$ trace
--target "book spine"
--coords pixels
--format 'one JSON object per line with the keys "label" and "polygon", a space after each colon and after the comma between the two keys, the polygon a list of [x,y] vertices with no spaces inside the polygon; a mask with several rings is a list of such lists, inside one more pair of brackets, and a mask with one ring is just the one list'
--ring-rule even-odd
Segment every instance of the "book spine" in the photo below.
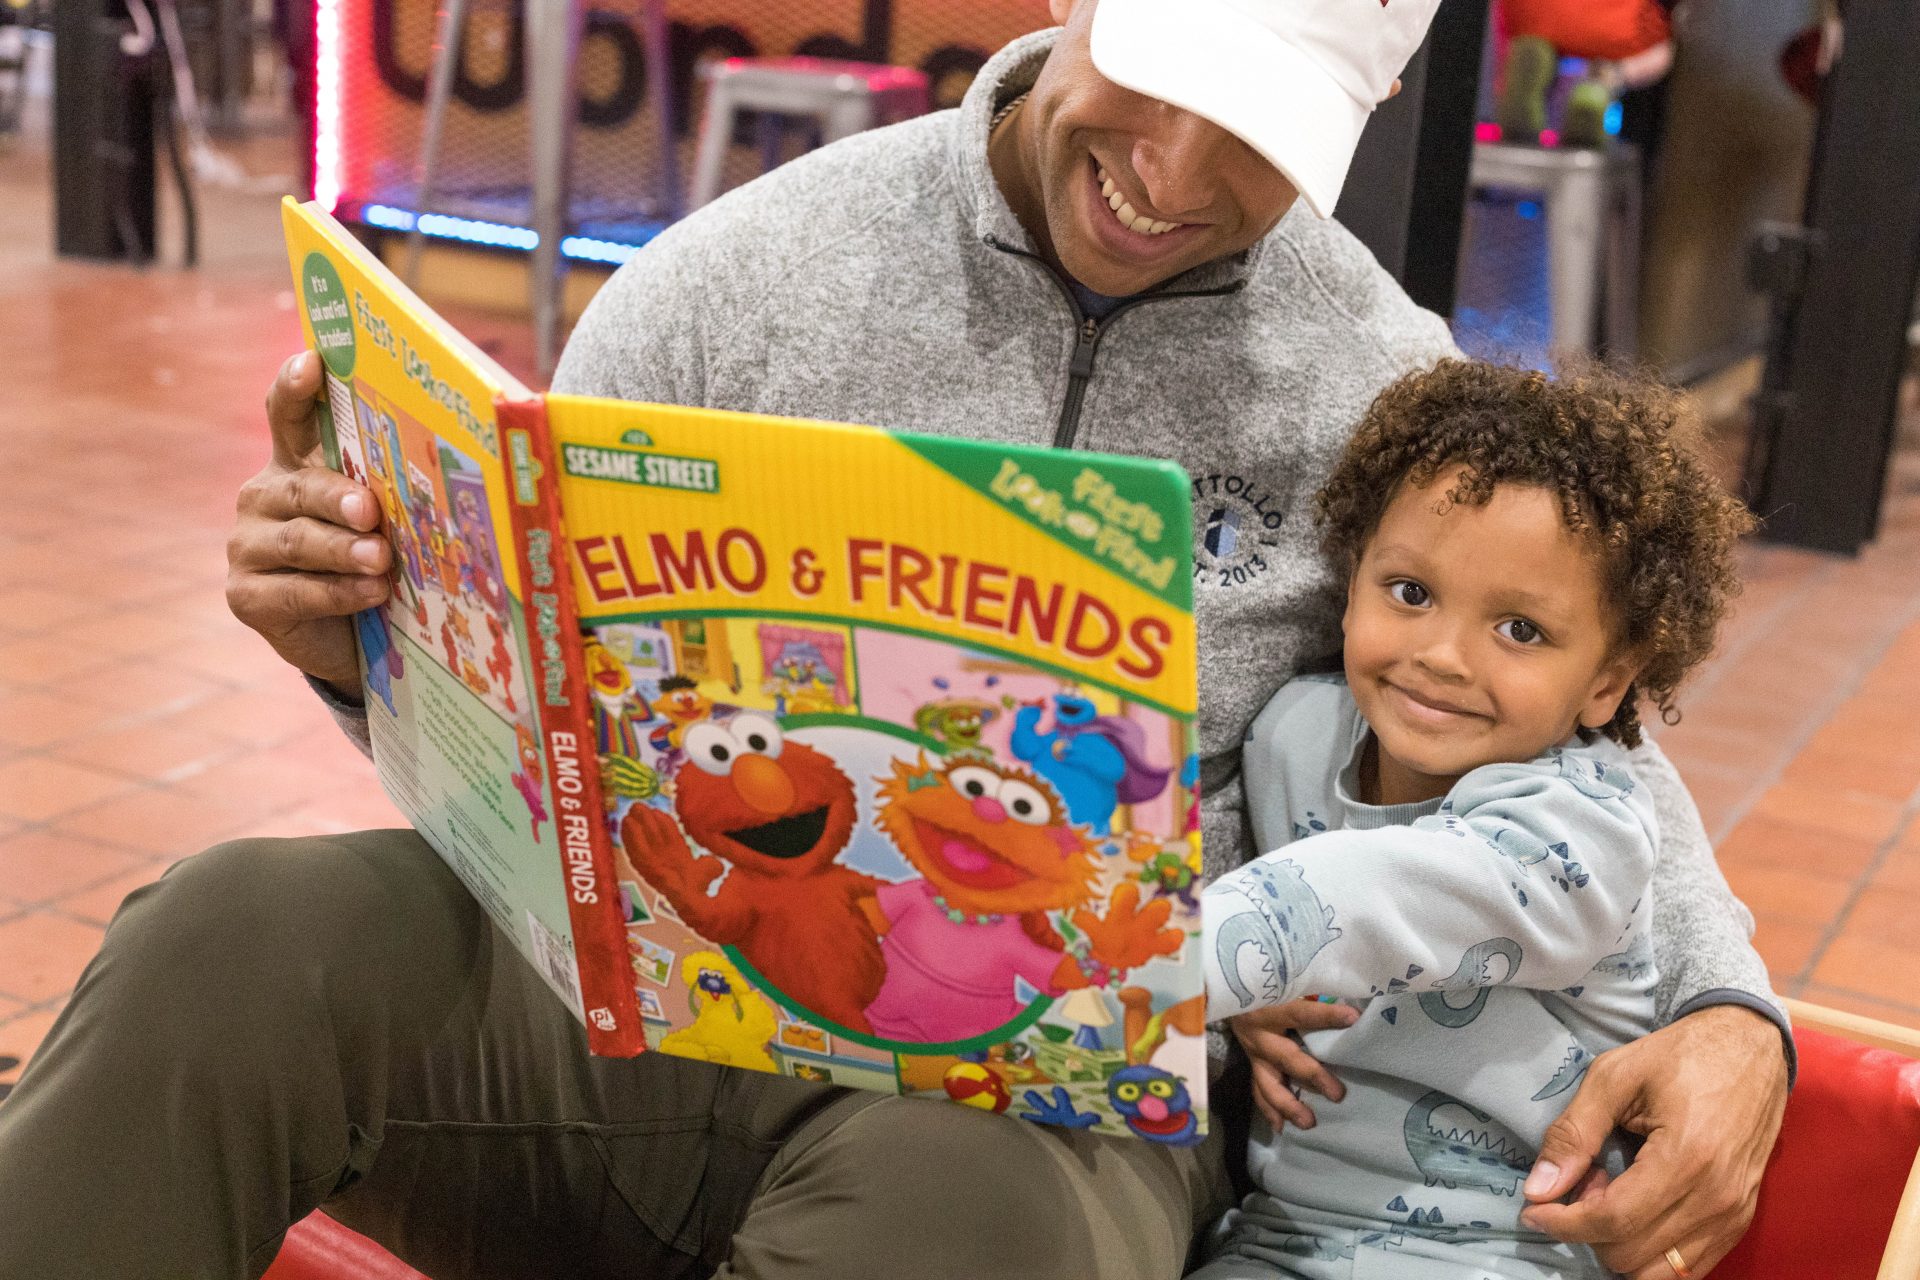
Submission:
{"label": "book spine", "polygon": [[584,1019],[592,1053],[603,1056],[630,1057],[646,1050],[600,781],[598,754],[585,678],[571,560],[560,517],[554,459],[543,399],[498,402],[498,420],[507,458],[515,542],[525,603],[527,634],[537,676],[534,691],[570,910]]}

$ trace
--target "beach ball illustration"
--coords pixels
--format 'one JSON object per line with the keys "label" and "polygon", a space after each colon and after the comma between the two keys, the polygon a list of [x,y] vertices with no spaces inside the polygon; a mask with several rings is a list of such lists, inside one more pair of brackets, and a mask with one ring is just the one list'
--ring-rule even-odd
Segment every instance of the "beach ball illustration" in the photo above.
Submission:
{"label": "beach ball illustration", "polygon": [[998,1074],[981,1064],[969,1062],[960,1062],[947,1069],[943,1076],[943,1086],[949,1097],[966,1105],[997,1113],[1005,1111],[1012,1099],[1007,1086]]}

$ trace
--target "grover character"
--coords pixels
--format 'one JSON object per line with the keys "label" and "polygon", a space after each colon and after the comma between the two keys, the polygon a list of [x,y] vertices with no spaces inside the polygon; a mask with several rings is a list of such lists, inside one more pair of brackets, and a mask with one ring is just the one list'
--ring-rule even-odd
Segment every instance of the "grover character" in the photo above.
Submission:
{"label": "grover character", "polygon": [[1193,1145],[1201,1140],[1189,1093],[1183,1081],[1160,1068],[1149,1065],[1135,1065],[1122,1068],[1111,1077],[1108,1084],[1108,1099],[1133,1132],[1147,1139],[1169,1145]]}

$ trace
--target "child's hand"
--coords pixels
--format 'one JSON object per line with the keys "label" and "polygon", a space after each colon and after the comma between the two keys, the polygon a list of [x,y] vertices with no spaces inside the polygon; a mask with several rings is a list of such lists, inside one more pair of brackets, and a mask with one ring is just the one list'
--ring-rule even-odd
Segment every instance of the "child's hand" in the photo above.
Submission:
{"label": "child's hand", "polygon": [[1350,1027],[1358,1018],[1358,1011],[1347,1005],[1322,1003],[1309,997],[1230,1018],[1232,1030],[1251,1059],[1255,1103],[1277,1133],[1289,1121],[1303,1129],[1315,1126],[1315,1114],[1294,1091],[1292,1085],[1309,1088],[1336,1103],[1343,1098],[1345,1090],[1338,1080],[1304,1048],[1297,1036],[1302,1032]]}

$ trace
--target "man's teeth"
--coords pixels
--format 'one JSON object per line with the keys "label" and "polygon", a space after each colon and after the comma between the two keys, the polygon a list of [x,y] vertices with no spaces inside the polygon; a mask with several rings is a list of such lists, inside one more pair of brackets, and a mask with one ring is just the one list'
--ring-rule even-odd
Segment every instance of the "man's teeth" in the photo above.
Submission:
{"label": "man's teeth", "polygon": [[1101,167],[1097,172],[1101,185],[1101,193],[1122,225],[1137,233],[1151,235],[1159,235],[1183,225],[1179,223],[1151,219],[1136,212],[1133,207],[1118,190],[1111,179]]}

